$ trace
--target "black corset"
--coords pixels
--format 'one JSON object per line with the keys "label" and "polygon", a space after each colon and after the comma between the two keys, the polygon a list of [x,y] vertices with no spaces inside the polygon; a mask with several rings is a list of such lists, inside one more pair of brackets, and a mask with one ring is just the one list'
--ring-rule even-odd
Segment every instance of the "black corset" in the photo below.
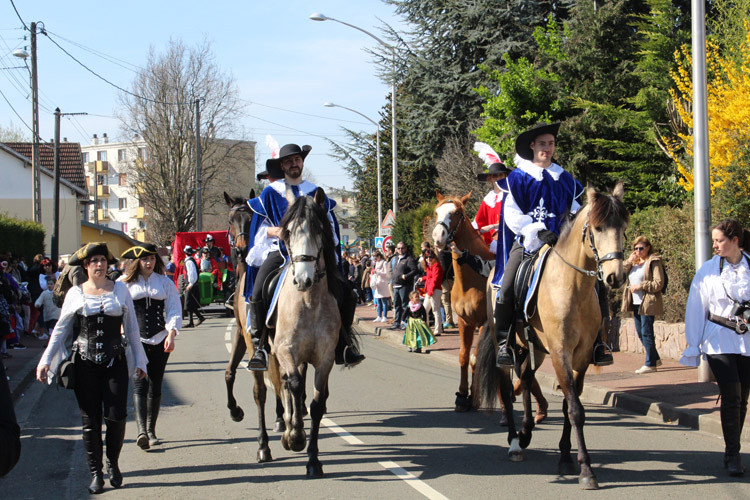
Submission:
{"label": "black corset", "polygon": [[164,300],[153,299],[146,297],[133,301],[141,336],[143,338],[151,338],[165,329],[164,308]]}
{"label": "black corset", "polygon": [[82,359],[88,360],[96,364],[108,364],[110,360],[125,352],[121,332],[123,316],[109,316],[101,313],[93,316],[84,316],[79,314],[80,330],[73,349],[78,352]]}

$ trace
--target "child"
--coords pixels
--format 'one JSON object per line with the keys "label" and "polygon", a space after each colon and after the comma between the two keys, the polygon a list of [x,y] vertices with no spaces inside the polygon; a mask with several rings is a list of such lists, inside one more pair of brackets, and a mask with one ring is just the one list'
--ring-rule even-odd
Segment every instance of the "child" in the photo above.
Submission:
{"label": "child", "polygon": [[440,336],[443,332],[443,324],[440,314],[442,290],[441,286],[443,278],[443,270],[434,251],[428,249],[425,253],[425,258],[424,267],[426,275],[423,279],[425,286],[425,293],[424,304],[426,316],[433,310],[435,322],[434,336]]}
{"label": "child", "polygon": [[408,321],[402,343],[409,347],[409,352],[414,352],[421,353],[423,345],[427,353],[426,347],[437,342],[426,322],[427,318],[426,312],[420,301],[418,292],[414,291],[409,294],[410,301],[405,309],[404,314]]}
{"label": "child", "polygon": [[[53,296],[53,290],[55,285],[55,281],[50,275],[46,281],[47,289],[43,291],[37,299],[35,303],[35,308],[43,308],[44,314],[44,325],[47,331],[48,332],[52,332],[61,314],[61,309],[54,303]],[[39,340],[46,340],[50,337],[46,332],[39,336]]]}

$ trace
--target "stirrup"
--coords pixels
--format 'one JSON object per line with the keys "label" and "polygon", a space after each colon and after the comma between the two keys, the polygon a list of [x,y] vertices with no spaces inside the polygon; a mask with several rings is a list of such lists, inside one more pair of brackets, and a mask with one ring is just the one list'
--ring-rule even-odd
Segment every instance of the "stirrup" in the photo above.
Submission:
{"label": "stirrup", "polygon": [[[592,356],[592,364],[599,367],[613,365],[614,360],[611,347],[607,343],[603,342],[594,345]],[[597,350],[602,351],[598,358],[597,354]]]}
{"label": "stirrup", "polygon": [[[264,348],[260,348],[255,350],[253,357],[249,360],[248,365],[248,369],[251,371],[267,371],[268,367],[268,353]],[[263,366],[253,366],[252,362],[254,361],[255,356],[261,352],[264,359],[263,360]]]}
{"label": "stirrup", "polygon": [[344,349],[343,355],[344,367],[355,366],[364,360],[365,356],[360,353],[355,353],[355,359],[351,363],[347,361],[347,353],[351,351],[354,352],[348,344]]}
{"label": "stirrup", "polygon": [[515,367],[515,350],[509,347],[507,349],[508,356],[512,362],[510,364],[506,363],[500,363],[501,357],[506,358],[506,352],[502,349],[498,349],[498,352],[496,360],[496,367],[501,368],[511,368]]}

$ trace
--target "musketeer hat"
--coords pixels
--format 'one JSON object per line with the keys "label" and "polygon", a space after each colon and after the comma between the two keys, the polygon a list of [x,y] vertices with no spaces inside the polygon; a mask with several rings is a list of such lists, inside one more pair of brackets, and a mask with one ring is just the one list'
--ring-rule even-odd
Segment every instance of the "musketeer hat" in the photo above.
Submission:
{"label": "musketeer hat", "polygon": [[[274,158],[266,160],[266,170],[262,172],[258,173],[256,177],[258,181],[266,179],[280,179],[284,178],[284,174],[280,166],[280,160]],[[303,159],[308,154],[304,153]]]}
{"label": "musketeer hat", "polygon": [[195,254],[195,250],[189,245],[186,245],[183,250],[183,253],[188,256],[191,256]]}
{"label": "musketeer hat", "polygon": [[533,161],[534,157],[534,154],[530,147],[530,143],[535,140],[538,136],[545,134],[550,134],[557,138],[558,133],[561,123],[559,122],[548,124],[543,122],[536,125],[530,129],[520,134],[516,140],[515,146],[516,152],[520,157],[529,161]]}
{"label": "musketeer hat", "polygon": [[109,252],[106,242],[92,242],[86,244],[83,246],[73,254],[68,263],[72,266],[82,266],[85,259],[88,259],[96,255],[102,255],[107,258],[108,264],[112,264],[116,262],[116,260],[113,255]]}
{"label": "musketeer hat", "polygon": [[[273,173],[282,173],[278,178],[284,178],[283,172],[281,169],[281,160],[292,155],[300,155],[304,160],[311,150],[312,146],[306,145],[301,147],[295,144],[286,144],[280,149],[278,158],[272,158],[266,161],[266,165],[269,175],[273,177]],[[272,168],[276,168],[275,172]]]}
{"label": "musketeer hat", "polygon": [[478,173],[476,177],[478,181],[483,182],[487,181],[490,175],[502,174],[506,174],[511,172],[512,170],[508,168],[505,164],[501,162],[497,162],[490,165],[486,172]]}
{"label": "musketeer hat", "polygon": [[151,255],[158,255],[157,246],[152,243],[143,243],[143,244],[131,247],[121,254],[121,259],[134,259],[144,257]]}

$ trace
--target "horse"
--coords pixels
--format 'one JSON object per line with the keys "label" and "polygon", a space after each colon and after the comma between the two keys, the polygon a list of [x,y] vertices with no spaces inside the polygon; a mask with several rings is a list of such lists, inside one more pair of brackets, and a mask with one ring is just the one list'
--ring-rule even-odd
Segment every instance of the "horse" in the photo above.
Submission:
{"label": "horse", "polygon": [[[571,428],[575,429],[578,444],[579,486],[583,489],[598,489],[599,485],[592,469],[583,431],[585,415],[579,396],[583,388],[585,373],[592,359],[592,349],[602,318],[595,287],[597,278],[613,289],[619,288],[624,281],[623,262],[624,233],[630,216],[622,201],[624,192],[622,183],[618,183],[611,195],[596,192],[592,187],[587,187],[587,203],[563,229],[558,241],[551,250],[539,282],[536,309],[527,322],[541,345],[549,354],[564,397],[563,404],[564,425],[559,447],[561,453],[558,466],[560,475],[575,475],[575,468],[571,456]],[[523,391],[524,416],[520,433],[516,435],[514,423],[510,422],[508,436],[510,460],[522,460],[522,450],[530,444],[534,422],[531,417],[530,384],[533,374],[530,352],[534,352],[535,368],[540,365],[545,356],[539,349],[529,350],[529,343],[520,335],[516,338],[520,348],[516,369],[520,374]],[[478,346],[477,375],[482,403],[491,409],[494,405],[497,386],[506,387],[510,372],[495,367],[497,345],[491,336],[483,336]],[[488,327],[494,328],[492,311],[493,301],[487,300]],[[519,323],[515,331],[521,332],[524,325]]]}
{"label": "horse", "polygon": [[[471,392],[469,394],[468,374],[471,347],[473,343],[475,329],[487,322],[487,310],[485,306],[486,285],[489,281],[465,264],[461,265],[457,262],[458,255],[453,251],[454,284],[451,293],[451,304],[459,319],[460,348],[459,352],[460,380],[459,388],[456,394],[455,410],[461,412],[479,408],[479,398],[476,394],[476,378],[472,379]],[[462,197],[444,197],[441,193],[436,192],[438,203],[435,209],[436,223],[432,233],[434,244],[441,250],[452,242],[461,250],[468,250],[470,254],[478,256],[486,260],[495,260],[495,255],[491,253],[484,241],[472,226],[465,212],[465,205],[471,196],[472,192]],[[540,423],[546,417],[548,405],[536,380],[533,380],[532,391],[538,403],[536,422]],[[507,416],[504,411],[501,423],[506,424]],[[480,338],[487,329],[481,328]]]}

